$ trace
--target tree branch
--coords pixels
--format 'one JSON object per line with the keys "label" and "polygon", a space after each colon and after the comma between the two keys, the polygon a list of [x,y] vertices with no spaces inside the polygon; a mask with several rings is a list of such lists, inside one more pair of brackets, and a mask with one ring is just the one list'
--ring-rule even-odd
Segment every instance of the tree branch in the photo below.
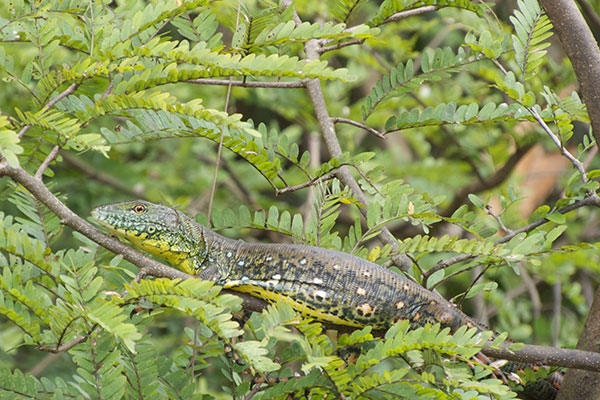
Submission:
{"label": "tree branch", "polygon": [[72,83],[67,89],[51,100],[43,107],[48,109],[52,107],[65,97],[75,92],[75,91],[79,85],[79,83]]}
{"label": "tree branch", "polygon": [[[51,100],[45,105],[41,109],[48,109],[52,107],[65,97],[71,94],[76,90],[80,83],[73,83],[64,91]],[[18,138],[21,139],[25,134],[32,126],[28,124],[24,126],[18,134]]]}
{"label": "tree branch", "polygon": [[50,164],[54,161],[57,156],[60,149],[58,145],[53,147],[53,148],[37,170],[35,174],[35,177],[41,180],[44,172]]}
{"label": "tree branch", "polygon": [[571,62],[581,89],[583,99],[587,107],[593,134],[596,139],[596,145],[600,147],[600,89],[600,50],[594,37],[574,1],[570,0],[541,0],[540,3],[547,14],[562,44],[563,49]]}
{"label": "tree branch", "polygon": [[57,347],[43,346],[38,346],[37,348],[38,350],[53,353],[55,354],[64,352],[81,343],[85,342],[88,338],[88,336],[81,336],[68,343],[65,343]]}
{"label": "tree branch", "polygon": [[319,48],[319,54],[323,54],[327,52],[336,50],[353,45],[359,44],[363,44],[365,41],[365,39],[357,39],[353,40],[329,46]]}
{"label": "tree branch", "polygon": [[258,82],[236,81],[228,81],[219,79],[200,78],[196,79],[189,79],[182,82],[207,85],[230,86],[253,88],[304,88],[306,84],[307,80],[303,80],[290,82]]}
{"label": "tree branch", "polygon": [[399,21],[406,18],[413,16],[419,15],[433,11],[438,10],[441,6],[426,6],[418,8],[399,12],[394,14],[386,19],[382,24]]}
{"label": "tree branch", "polygon": [[124,258],[140,268],[145,270],[148,274],[159,277],[186,279],[191,277],[189,275],[151,259],[114,238],[103,233],[77,215],[67,207],[55,196],[48,190],[41,180],[31,175],[21,168],[10,168],[5,161],[0,161],[0,177],[4,176],[8,176],[18,183],[25,187],[33,196],[44,204],[61,219],[62,223],[70,227],[104,247],[118,254],[122,254]]}
{"label": "tree branch", "polygon": [[[600,50],[594,37],[574,1],[568,0],[541,0],[540,3],[546,12],[562,44],[563,49],[572,63],[590,119],[593,134],[596,140],[596,146],[600,148],[600,89]],[[585,398],[600,398],[600,374],[576,371],[568,371],[561,390],[558,395],[558,399]],[[577,344],[577,349],[600,351],[600,288],[596,293],[582,333]]]}
{"label": "tree branch", "polygon": [[532,107],[527,107],[528,110],[551,139],[561,152],[573,165],[577,169],[581,176],[583,183],[586,183],[588,179],[582,163],[571,154],[560,140],[548,126],[536,110]]}
{"label": "tree branch", "polygon": [[297,185],[293,186],[289,186],[281,189],[277,189],[276,194],[277,195],[278,195],[299,190],[308,187],[312,186],[317,182],[321,182],[329,180],[335,177],[335,174],[331,173],[332,174],[329,174],[312,179],[310,181]]}
{"label": "tree branch", "polygon": [[375,129],[364,124],[350,119],[342,118],[338,117],[334,117],[333,116],[332,121],[334,124],[339,122],[342,123],[348,124],[353,126],[358,127],[380,138],[384,139],[385,137],[384,135]]}
{"label": "tree branch", "polygon": [[518,350],[512,351],[507,348],[513,343],[504,343],[498,348],[492,348],[488,346],[484,346],[482,352],[487,355],[496,358],[548,366],[556,366],[579,369],[589,371],[600,372],[600,353],[578,350],[557,348],[527,344],[522,348]]}
{"label": "tree branch", "polygon": [[[322,131],[323,137],[329,152],[332,157],[341,157],[342,151],[336,133],[333,121],[329,114],[322,91],[319,79],[312,79],[306,82],[307,90],[315,111],[317,119]],[[347,167],[343,166],[335,174],[343,184],[349,187],[360,203],[367,205],[368,201],[365,195]],[[314,39],[305,43],[305,49],[307,60],[315,60],[319,59],[319,47],[317,41]],[[392,245],[395,250],[398,246],[397,241],[387,227],[383,227],[379,236],[381,240]],[[398,254],[393,260],[398,267],[403,270],[407,270],[412,264],[406,256]],[[367,207],[361,207],[360,210],[364,217]]]}
{"label": "tree branch", "polygon": [[[435,272],[448,267],[459,262],[465,261],[477,257],[470,254],[462,254],[451,258],[440,261],[433,267],[425,272],[424,277],[424,281]],[[591,206],[600,207],[600,197],[594,193],[592,195],[579,200],[572,204],[564,207],[557,211],[561,214],[565,214],[578,208],[586,206]],[[510,241],[515,236],[521,233],[530,231],[550,221],[546,218],[542,218],[517,230],[512,230],[510,234],[508,234],[495,242],[495,245],[501,244]]]}

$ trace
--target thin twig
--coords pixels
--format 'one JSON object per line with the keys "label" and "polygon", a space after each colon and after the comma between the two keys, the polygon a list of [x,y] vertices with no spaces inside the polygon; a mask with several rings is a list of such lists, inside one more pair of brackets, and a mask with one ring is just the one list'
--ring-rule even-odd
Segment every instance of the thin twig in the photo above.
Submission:
{"label": "thin twig", "polygon": [[337,50],[346,47],[358,44],[363,44],[365,41],[365,39],[356,39],[350,41],[344,42],[329,46],[319,48],[319,54],[323,54],[327,52]]}
{"label": "thin twig", "polygon": [[490,205],[489,204],[485,206],[485,208],[486,212],[496,220],[501,230],[503,230],[505,233],[510,234],[512,233],[512,230],[506,227],[503,223],[500,217],[494,213]]}
{"label": "thin twig", "polygon": [[331,118],[334,124],[339,122],[342,123],[348,124],[353,126],[358,127],[368,132],[373,134],[378,137],[384,139],[385,137],[384,135],[375,129],[364,124],[350,119],[338,117],[335,117]]}
{"label": "thin twig", "polygon": [[51,100],[41,109],[48,109],[52,107],[65,97],[75,92],[75,91],[79,85],[79,83],[72,83],[67,89]]}
{"label": "thin twig", "polygon": [[304,188],[313,186],[318,183],[327,181],[336,177],[337,176],[333,173],[322,176],[314,178],[307,182],[297,185],[293,186],[289,186],[282,189],[277,189],[276,195],[280,195],[286,193],[296,191]]}
{"label": "thin twig", "polygon": [[552,131],[541,117],[537,111],[532,107],[527,107],[527,109],[536,120],[546,133],[560,150],[563,155],[571,162],[578,171],[584,184],[588,181],[587,175],[581,162],[572,155],[561,142],[559,138]]}
{"label": "thin twig", "polygon": [[53,353],[61,353],[67,351],[73,347],[81,343],[85,342],[88,338],[88,336],[81,336],[70,342],[66,343],[65,343],[57,347],[42,346],[38,346],[37,349],[39,350],[48,352]]}
{"label": "thin twig", "polygon": [[25,125],[19,132],[17,135],[17,136],[20,140],[25,134],[32,126],[33,125]]}
{"label": "thin twig", "polygon": [[[587,206],[591,206],[600,207],[600,197],[595,193],[590,196],[582,199],[557,211],[561,214],[565,214],[581,207]],[[542,218],[526,226],[514,231],[510,234],[502,238],[495,242],[495,245],[507,242],[520,233],[528,232],[550,221],[546,218]]]}
{"label": "thin twig", "polygon": [[[62,99],[67,96],[73,93],[79,85],[79,83],[72,83],[66,90],[61,93],[56,97],[48,102],[47,104],[42,107],[42,109],[48,109],[52,107]],[[33,125],[29,124],[24,126],[18,134],[18,138],[21,139],[25,134]]]}
{"label": "thin twig", "polygon": [[[213,202],[217,179],[218,171],[220,163],[223,145],[223,140],[225,132],[225,128],[222,128],[217,151],[217,158],[215,162],[215,166],[209,199],[208,209],[207,214],[207,222],[210,226],[211,222],[211,215]],[[224,111],[227,113],[231,91],[231,86],[228,86],[225,102]]]}
{"label": "thin twig", "polygon": [[426,13],[437,10],[442,7],[438,6],[425,6],[418,8],[414,9],[400,12],[396,13],[384,20],[383,24],[392,22],[396,22],[406,18]]}
{"label": "thin twig", "polygon": [[557,348],[558,344],[560,331],[560,323],[561,305],[562,299],[561,286],[561,282],[558,278],[555,283],[552,285],[553,303],[552,309],[553,311],[552,323],[553,327],[552,338],[552,346]]}
{"label": "thin twig", "polygon": [[57,144],[50,152],[46,158],[44,160],[38,169],[35,174],[35,178],[42,179],[43,174],[50,164],[54,161],[57,156],[60,149],[60,148]]}
{"label": "thin twig", "polygon": [[191,79],[183,81],[183,82],[207,85],[231,86],[251,88],[305,88],[306,80],[295,81],[289,82],[261,82],[233,81],[228,81],[219,79],[199,78],[197,79]]}
{"label": "thin twig", "polygon": [[106,89],[101,96],[101,99],[105,99],[111,92],[114,86],[114,79],[111,77],[109,81],[109,83]]}
{"label": "thin twig", "polygon": [[[600,197],[594,193],[593,194],[580,200],[557,211],[559,214],[565,214],[576,209],[586,206],[591,206],[600,207]],[[435,272],[441,269],[446,268],[454,264],[471,259],[476,258],[477,257],[469,254],[462,254],[451,258],[440,261],[432,268],[426,271],[426,276],[430,276]],[[508,234],[495,242],[494,244],[496,245],[508,242],[515,236],[521,233],[530,231],[550,221],[546,218],[542,218],[526,226],[516,230],[512,230],[510,234]]]}
{"label": "thin twig", "polygon": [[[337,137],[334,124],[329,114],[322,91],[319,79],[312,79],[307,82],[306,86],[320,126],[324,140],[329,152],[332,157],[339,157],[343,154]],[[336,173],[337,178],[344,184],[349,187],[360,203],[367,205],[369,201],[347,167],[343,165]],[[305,51],[307,56],[307,60],[315,60],[319,59],[319,47],[316,40],[312,39],[305,43]],[[398,243],[387,227],[383,227],[379,236],[381,240],[392,245],[395,250],[398,246]],[[408,258],[402,254],[397,254],[392,258],[394,263],[402,270],[407,270],[412,264]],[[367,207],[360,207],[361,212],[365,217]]]}
{"label": "thin twig", "polygon": [[590,371],[600,371],[600,353],[580,350],[557,348],[527,344],[518,350],[512,351],[508,348],[513,344],[505,342],[497,348],[493,348],[485,345],[481,352],[487,355],[495,358],[516,361],[548,366],[556,366],[579,369]]}

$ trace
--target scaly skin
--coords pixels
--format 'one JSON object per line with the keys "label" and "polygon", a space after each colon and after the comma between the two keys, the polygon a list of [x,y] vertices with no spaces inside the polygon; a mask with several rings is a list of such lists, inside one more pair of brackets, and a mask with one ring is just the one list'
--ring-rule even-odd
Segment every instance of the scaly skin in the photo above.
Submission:
{"label": "scaly skin", "polygon": [[198,224],[183,213],[168,207],[141,201],[135,201],[98,207],[92,211],[92,216],[101,224],[119,236],[126,238],[138,247],[181,268],[184,272],[215,282],[229,289],[247,293],[265,300],[287,302],[303,315],[331,323],[358,327],[368,325],[384,330],[399,320],[409,320],[416,325],[439,323],[454,330],[462,325],[475,326],[485,331],[485,327],[467,316],[440,296],[427,290],[410,280],[379,265],[345,253],[305,245],[248,243],[223,237]]}
{"label": "scaly skin", "polygon": [[[92,211],[93,218],[120,237],[126,238],[136,246],[177,266],[185,272],[216,283],[234,291],[244,292],[271,302],[287,302],[302,315],[335,324],[359,327],[370,325],[377,329],[386,329],[399,320],[409,320],[413,326],[437,323],[454,331],[464,325],[482,330],[488,329],[459,310],[441,296],[382,266],[345,253],[305,245],[248,243],[223,237],[202,226],[178,210],[144,201],[133,201],[101,206]],[[556,391],[553,395],[533,398],[553,399]]]}

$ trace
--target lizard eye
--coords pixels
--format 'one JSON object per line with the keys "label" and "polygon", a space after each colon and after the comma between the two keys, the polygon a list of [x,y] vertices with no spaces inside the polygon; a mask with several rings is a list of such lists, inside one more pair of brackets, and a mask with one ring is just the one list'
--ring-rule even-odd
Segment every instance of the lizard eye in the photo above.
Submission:
{"label": "lizard eye", "polygon": [[142,205],[143,204],[139,204],[134,206],[133,205],[132,209],[134,212],[139,214],[142,213],[146,212],[147,209],[146,206]]}

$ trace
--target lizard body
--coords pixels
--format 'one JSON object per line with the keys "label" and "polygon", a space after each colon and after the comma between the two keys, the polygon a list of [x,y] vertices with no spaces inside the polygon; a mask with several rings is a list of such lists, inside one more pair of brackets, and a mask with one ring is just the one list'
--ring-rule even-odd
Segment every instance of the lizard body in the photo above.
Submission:
{"label": "lizard body", "polygon": [[124,237],[140,248],[179,267],[185,272],[206,280],[211,280],[228,289],[247,293],[272,302],[281,301],[289,303],[303,315],[336,324],[359,327],[369,325],[379,329],[386,329],[399,320],[410,320],[415,326],[438,323],[453,330],[463,325],[476,326],[482,330],[486,328],[460,311],[441,296],[386,268],[358,257],[337,251],[296,244],[263,244],[243,242],[224,237],[198,224],[182,212],[165,206],[139,201],[102,206],[93,210],[92,217],[119,236]]}
{"label": "lizard body", "polygon": [[[228,238],[211,231],[178,210],[144,201],[135,201],[101,206],[92,211],[93,218],[118,236],[125,238],[138,247],[177,266],[185,272],[205,280],[210,280],[231,290],[243,292],[270,302],[287,302],[302,315],[335,324],[356,327],[370,325],[377,329],[386,329],[399,320],[409,320],[414,327],[437,323],[454,331],[464,325],[482,330],[490,330],[465,314],[441,296],[394,272],[375,263],[342,252],[297,244],[269,244],[249,243]],[[545,392],[543,396],[533,398],[554,399],[557,390],[547,381],[538,381],[547,383],[533,389],[534,394]]]}

